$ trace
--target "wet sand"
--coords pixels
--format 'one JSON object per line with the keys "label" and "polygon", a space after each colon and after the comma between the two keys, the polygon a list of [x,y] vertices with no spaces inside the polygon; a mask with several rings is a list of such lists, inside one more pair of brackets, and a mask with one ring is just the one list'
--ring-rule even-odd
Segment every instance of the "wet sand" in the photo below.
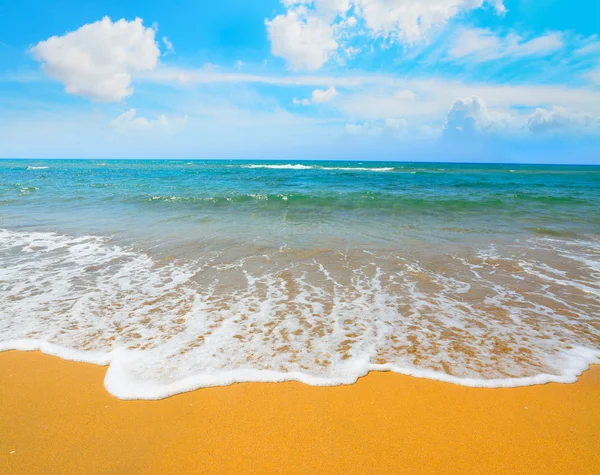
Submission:
{"label": "wet sand", "polygon": [[395,473],[600,473],[600,366],[595,366],[572,385],[551,384],[525,388],[501,389],[475,389],[388,373],[373,373],[351,386],[325,388],[311,387],[297,383],[252,383],[200,390],[159,401],[121,401],[112,397],[103,387],[105,368],[65,361],[39,353],[0,352],[0,474],[99,473],[145,474],[188,473]]}

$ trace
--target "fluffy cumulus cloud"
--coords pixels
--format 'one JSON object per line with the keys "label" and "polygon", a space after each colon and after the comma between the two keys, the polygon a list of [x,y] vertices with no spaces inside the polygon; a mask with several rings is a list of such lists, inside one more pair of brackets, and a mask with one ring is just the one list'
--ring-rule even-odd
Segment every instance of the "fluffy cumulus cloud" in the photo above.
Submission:
{"label": "fluffy cumulus cloud", "polygon": [[508,129],[513,121],[509,114],[491,110],[487,106],[484,100],[476,96],[473,96],[462,99],[458,99],[449,110],[445,126],[445,133],[453,135],[459,134],[468,135],[479,133],[490,133],[499,132]]}
{"label": "fluffy cumulus cloud", "polygon": [[338,94],[337,90],[333,87],[328,88],[330,89],[322,90],[318,89],[312,92],[312,103],[318,104],[328,102],[334,99]]}
{"label": "fluffy cumulus cloud", "polygon": [[536,108],[533,113],[503,112],[490,109],[484,100],[476,96],[455,100],[448,113],[444,129],[445,136],[510,135],[523,137],[528,134],[561,137],[586,137],[600,136],[600,117],[589,114],[573,111],[561,106],[555,106],[548,108]]}
{"label": "fluffy cumulus cloud", "polygon": [[82,26],[77,30],[61,36],[54,36],[33,46],[30,51],[34,58],[42,64],[45,72],[53,78],[64,84],[66,92],[104,102],[119,101],[133,93],[131,86],[132,74],[153,69],[157,66],[160,51],[155,40],[155,29],[144,27],[142,20],[138,18],[130,22],[123,19],[113,23],[110,18],[106,17],[100,21]]}
{"label": "fluffy cumulus cloud", "polygon": [[514,32],[504,37],[500,37],[488,29],[467,28],[460,30],[454,41],[454,45],[449,52],[450,58],[467,58],[471,61],[488,61],[504,57],[511,58],[530,56],[541,56],[550,54],[560,50],[564,47],[562,35],[556,32],[547,34],[527,40],[524,39]]}
{"label": "fluffy cumulus cloud", "polygon": [[188,121],[188,116],[170,118],[163,114],[159,115],[156,119],[149,119],[145,117],[137,116],[137,110],[132,108],[121,115],[111,122],[111,126],[117,131],[125,133],[158,133],[170,135],[181,131],[186,125]]}
{"label": "fluffy cumulus cloud", "polygon": [[338,95],[338,91],[333,86],[325,90],[317,89],[312,92],[310,99],[301,99],[293,98],[293,104],[298,105],[323,104],[322,103],[329,102],[334,99]]}
{"label": "fluffy cumulus cloud", "polygon": [[367,28],[376,35],[400,41],[409,44],[413,44],[424,40],[433,28],[443,26],[452,18],[463,12],[479,8],[486,3],[493,4],[499,13],[504,13],[503,1],[499,0],[486,1],[481,0],[355,0],[356,13],[364,19]]}
{"label": "fluffy cumulus cloud", "polygon": [[555,106],[550,109],[537,108],[535,112],[528,117],[528,126],[530,131],[535,134],[564,135],[600,135],[600,117],[594,117],[588,114],[577,113],[560,106]]}
{"label": "fluffy cumulus cloud", "polygon": [[373,38],[381,38],[390,43],[398,43],[410,45],[426,41],[431,31],[444,26],[453,18],[464,12],[480,8],[487,4],[494,6],[497,13],[504,13],[503,0],[282,0],[287,13],[278,15],[273,20],[265,20],[273,54],[286,60],[293,68],[313,70],[320,68],[330,59],[337,55],[341,57],[340,51],[350,59],[360,51],[349,43],[354,35],[366,33]]}
{"label": "fluffy cumulus cloud", "polygon": [[[594,140],[600,138],[600,116],[576,111],[560,106],[551,106],[547,108],[525,109],[521,107],[509,108],[504,110],[492,108],[480,96],[474,95],[455,100],[447,111],[443,126],[432,126],[423,122],[419,116],[410,116],[408,121],[398,115],[385,119],[378,119],[350,122],[344,126],[344,132],[349,136],[372,138],[391,136],[412,141],[426,140],[431,141],[441,138],[462,143],[480,143],[488,139],[530,140],[535,137],[556,138],[567,140],[586,138]],[[403,90],[394,94],[409,97]],[[432,119],[428,113],[425,120],[431,123]],[[400,114],[403,108],[396,108],[396,114]],[[416,100],[411,96],[410,101]]]}
{"label": "fluffy cumulus cloud", "polygon": [[338,48],[338,44],[334,38],[334,31],[331,25],[318,16],[308,14],[304,8],[298,8],[289,11],[284,15],[279,15],[270,21],[266,21],[268,35],[271,42],[271,50],[273,55],[283,58],[290,64],[293,69],[317,70],[324,65]]}

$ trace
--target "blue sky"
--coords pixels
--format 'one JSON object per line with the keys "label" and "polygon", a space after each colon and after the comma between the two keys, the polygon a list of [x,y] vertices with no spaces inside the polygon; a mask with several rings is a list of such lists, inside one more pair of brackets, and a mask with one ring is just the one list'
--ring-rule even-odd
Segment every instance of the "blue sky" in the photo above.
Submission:
{"label": "blue sky", "polygon": [[553,0],[281,0],[201,2],[106,1],[100,2],[28,0],[3,4],[0,16],[0,157],[344,159],[600,163],[600,2]]}

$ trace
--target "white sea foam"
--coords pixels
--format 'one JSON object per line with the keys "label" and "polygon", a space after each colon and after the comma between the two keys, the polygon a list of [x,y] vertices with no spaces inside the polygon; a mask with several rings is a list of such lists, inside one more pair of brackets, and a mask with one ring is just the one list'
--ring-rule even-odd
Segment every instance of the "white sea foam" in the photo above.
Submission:
{"label": "white sea foam", "polygon": [[260,169],[264,168],[265,169],[283,169],[300,170],[304,170],[313,169],[313,166],[308,166],[300,164],[282,164],[272,165],[254,164],[245,166],[245,168]]}
{"label": "white sea foam", "polygon": [[0,350],[38,350],[67,359],[109,366],[104,384],[113,395],[123,399],[157,399],[197,388],[246,381],[299,381],[313,385],[349,384],[370,371],[388,371],[475,387],[510,387],[554,382],[571,383],[591,364],[600,362],[599,312],[600,308],[600,247],[597,243],[539,239],[511,247],[492,246],[475,252],[457,253],[443,261],[373,249],[353,251],[276,249],[230,256],[218,251],[186,260],[165,260],[113,244],[109,239],[95,236],[72,237],[53,233],[0,231]]}
{"label": "white sea foam", "polygon": [[381,172],[388,172],[396,170],[392,167],[337,167],[312,166],[300,164],[275,164],[271,165],[263,164],[252,164],[243,167],[245,168],[260,169],[278,169],[301,170],[309,170],[311,169],[333,171],[358,171]]}
{"label": "white sea foam", "polygon": [[46,166],[29,166],[28,165],[27,170],[42,170],[47,169],[50,167]]}

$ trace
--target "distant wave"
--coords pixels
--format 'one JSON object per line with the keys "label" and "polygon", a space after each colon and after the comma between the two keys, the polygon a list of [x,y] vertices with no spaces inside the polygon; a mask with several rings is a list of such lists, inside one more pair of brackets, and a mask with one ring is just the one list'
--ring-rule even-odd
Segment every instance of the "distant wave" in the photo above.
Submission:
{"label": "distant wave", "polygon": [[287,169],[300,170],[313,169],[313,166],[309,166],[298,164],[273,165],[252,164],[252,165],[243,166],[243,168],[256,168],[279,169]]}
{"label": "distant wave", "polygon": [[308,170],[312,169],[334,171],[360,171],[383,172],[395,171],[395,167],[379,167],[375,168],[361,167],[333,167],[313,166],[298,164],[279,164],[275,165],[257,164],[247,165],[242,168],[260,169],[278,169],[301,170]]}
{"label": "distant wave", "polygon": [[40,170],[47,169],[50,167],[44,166],[29,166],[28,165],[27,170]]}
{"label": "distant wave", "polygon": [[535,194],[509,194],[503,193],[469,197],[417,197],[381,192],[349,192],[345,193],[255,193],[205,196],[155,195],[138,195],[130,201],[152,205],[176,205],[191,206],[199,208],[242,205],[273,209],[293,207],[312,209],[343,210],[375,210],[380,213],[409,214],[436,213],[462,213],[477,214],[493,212],[502,213],[524,214],[538,208],[540,213],[546,213],[548,205],[575,207],[592,205],[588,201],[572,196],[551,196]]}

